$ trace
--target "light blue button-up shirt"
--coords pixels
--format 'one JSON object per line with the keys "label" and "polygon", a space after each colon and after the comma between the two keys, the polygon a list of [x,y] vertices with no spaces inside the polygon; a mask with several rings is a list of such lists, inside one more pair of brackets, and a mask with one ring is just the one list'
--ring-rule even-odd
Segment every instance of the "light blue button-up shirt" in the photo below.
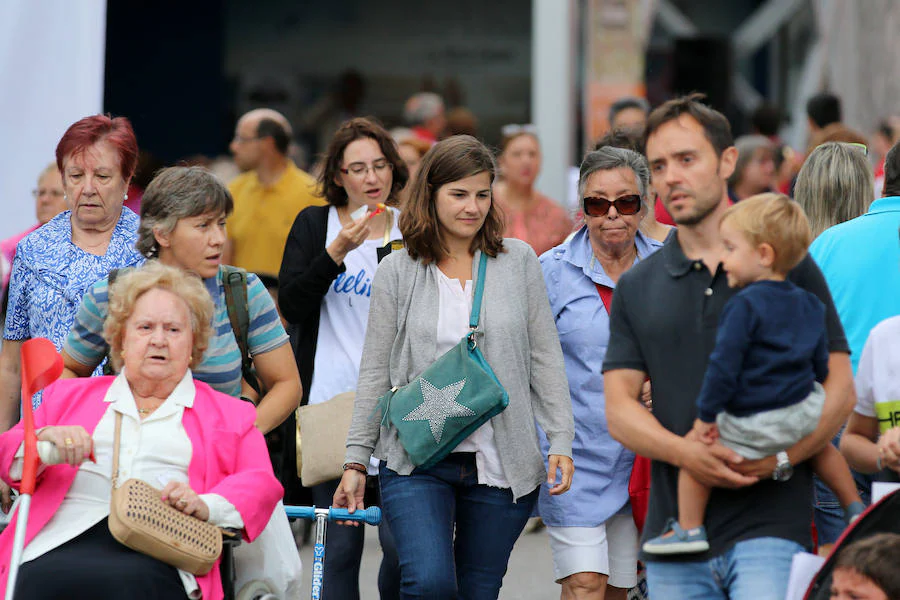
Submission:
{"label": "light blue button-up shirt", "polygon": [[[603,270],[599,261],[592,260],[593,253],[586,227],[582,227],[570,240],[544,253],[540,258],[550,301],[563,352],[573,408],[575,427],[573,455],[576,470],[571,489],[561,496],[550,496],[546,484],[542,486],[538,507],[539,514],[548,526],[591,527],[600,525],[622,509],[628,502],[628,483],[635,455],[612,438],[607,427],[602,369],[609,338],[609,318],[595,284],[599,284],[614,288],[615,284]],[[639,261],[662,247],[661,243],[637,232],[635,242]],[[544,457],[549,449],[543,433],[539,431]]]}

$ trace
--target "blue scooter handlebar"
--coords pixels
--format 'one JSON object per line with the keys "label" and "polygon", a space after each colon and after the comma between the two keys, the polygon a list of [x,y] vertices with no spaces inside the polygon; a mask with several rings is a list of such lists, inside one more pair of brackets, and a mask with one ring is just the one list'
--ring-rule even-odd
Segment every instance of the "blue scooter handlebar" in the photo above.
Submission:
{"label": "blue scooter handlebar", "polygon": [[285,506],[285,511],[288,518],[293,519],[298,519],[315,520],[317,513],[325,514],[328,521],[351,521],[362,522],[371,525],[378,525],[382,519],[381,508],[374,506],[364,509],[358,509],[351,514],[347,509],[341,508],[317,508],[313,506]]}

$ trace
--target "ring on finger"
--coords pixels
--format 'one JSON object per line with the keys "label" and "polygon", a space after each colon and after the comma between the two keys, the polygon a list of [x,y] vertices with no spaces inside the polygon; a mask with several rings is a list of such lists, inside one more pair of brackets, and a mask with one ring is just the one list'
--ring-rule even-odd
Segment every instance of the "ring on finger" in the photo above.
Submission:
{"label": "ring on finger", "polygon": [[68,446],[72,446],[74,443],[73,439],[69,437],[68,437],[64,439],[64,443],[68,448]]}

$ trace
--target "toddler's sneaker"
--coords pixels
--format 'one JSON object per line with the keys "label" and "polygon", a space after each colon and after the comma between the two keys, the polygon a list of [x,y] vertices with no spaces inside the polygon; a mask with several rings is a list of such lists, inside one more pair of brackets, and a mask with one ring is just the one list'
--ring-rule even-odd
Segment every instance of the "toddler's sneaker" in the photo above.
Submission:
{"label": "toddler's sneaker", "polygon": [[667,523],[663,534],[644,543],[642,548],[645,553],[653,555],[663,555],[697,553],[709,551],[709,545],[704,525],[686,531],[679,525],[676,519],[670,519]]}

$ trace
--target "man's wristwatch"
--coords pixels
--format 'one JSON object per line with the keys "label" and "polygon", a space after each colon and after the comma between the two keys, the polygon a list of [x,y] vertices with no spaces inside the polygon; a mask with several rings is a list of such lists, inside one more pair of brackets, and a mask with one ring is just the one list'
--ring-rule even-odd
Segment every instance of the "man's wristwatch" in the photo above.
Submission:
{"label": "man's wristwatch", "polygon": [[790,462],[788,455],[786,451],[781,451],[776,454],[777,464],[772,476],[772,478],[776,481],[784,482],[790,479],[793,473],[793,467]]}

